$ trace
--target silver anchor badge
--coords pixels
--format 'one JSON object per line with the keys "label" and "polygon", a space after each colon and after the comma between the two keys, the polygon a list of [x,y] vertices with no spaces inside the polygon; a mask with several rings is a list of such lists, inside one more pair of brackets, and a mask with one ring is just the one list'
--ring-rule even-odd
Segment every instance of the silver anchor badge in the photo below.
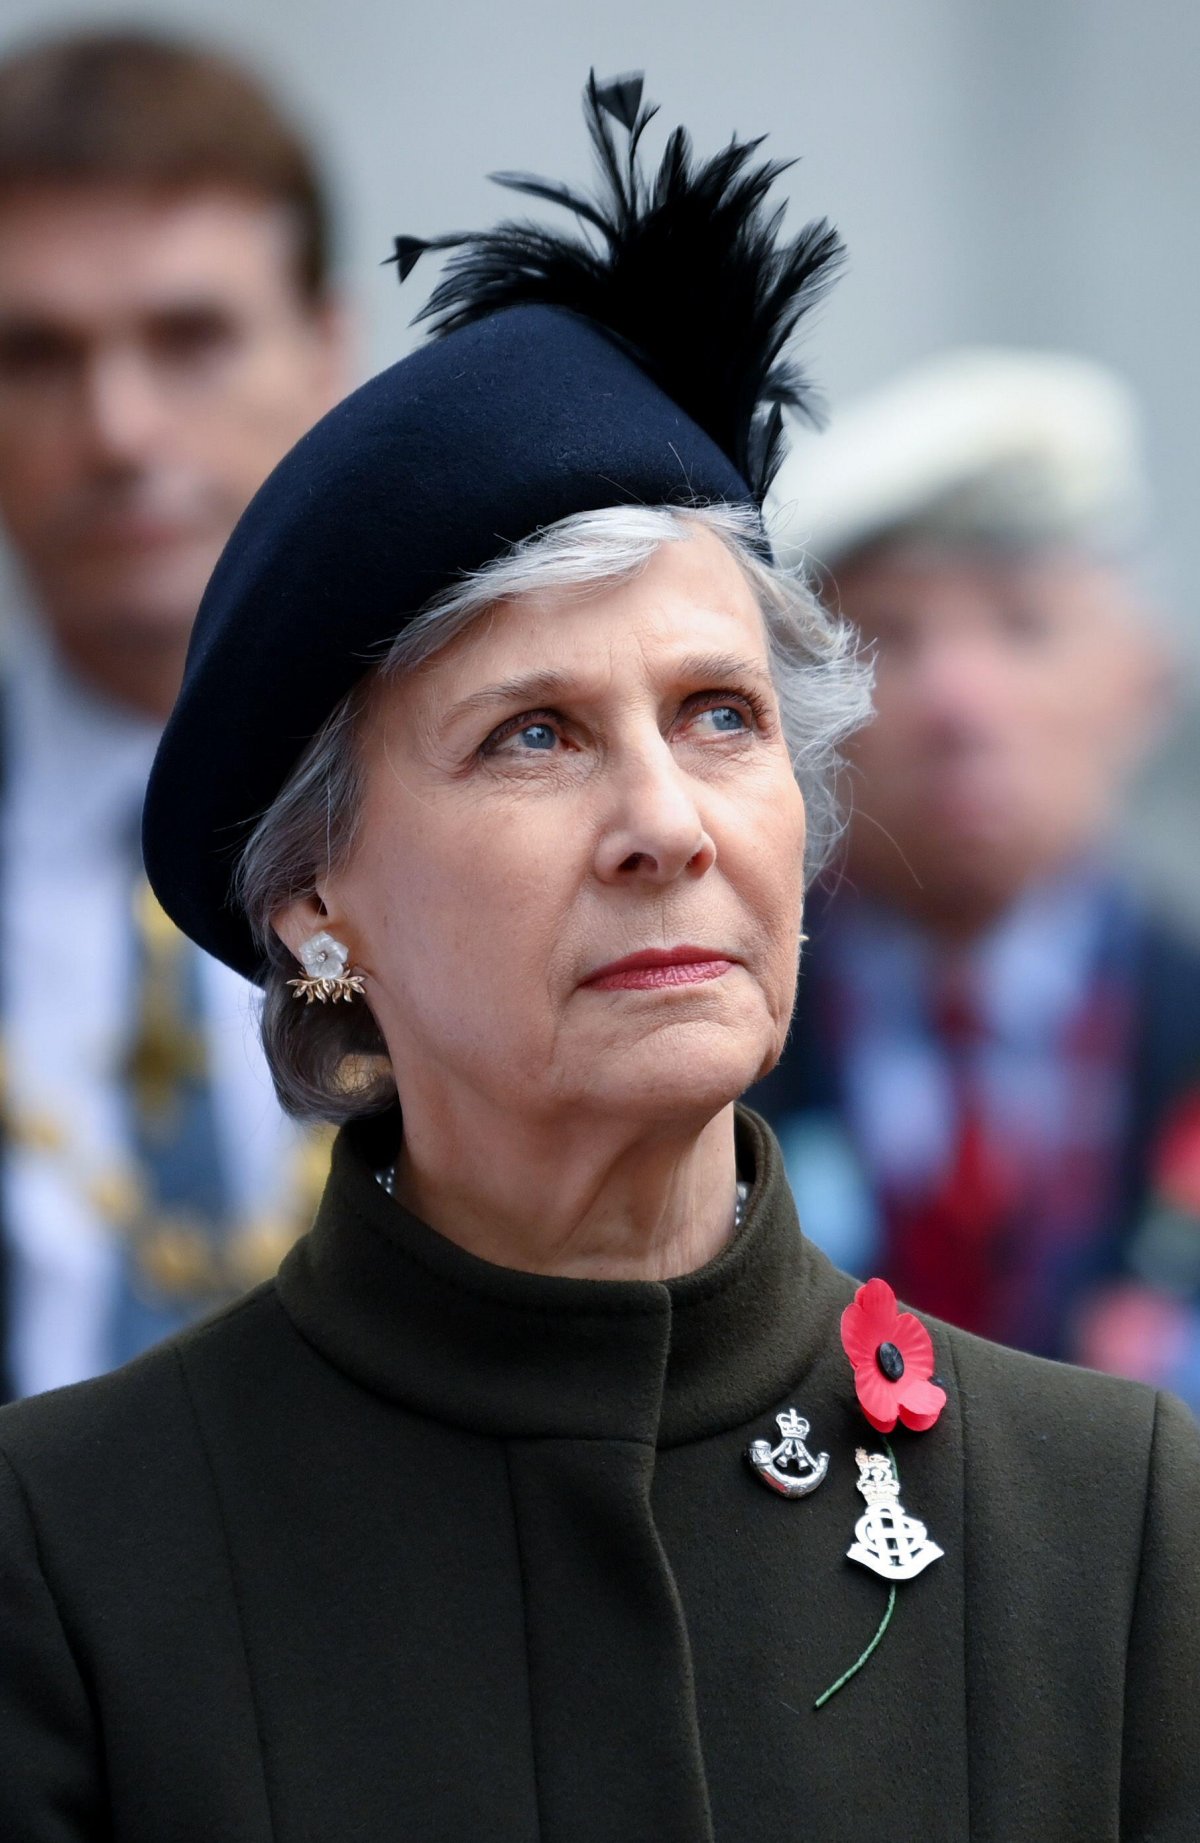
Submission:
{"label": "silver anchor badge", "polygon": [[810,1431],[809,1423],[793,1407],[775,1416],[782,1438],[780,1444],[772,1449],[769,1440],[759,1439],[752,1442],[747,1452],[747,1458],[757,1473],[770,1488],[789,1498],[801,1497],[814,1491],[826,1476],[829,1454],[823,1452],[814,1459],[804,1443]]}
{"label": "silver anchor badge", "polygon": [[906,1514],[899,1500],[900,1484],[891,1458],[859,1448],[855,1454],[860,1474],[857,1485],[867,1503],[867,1509],[855,1524],[855,1540],[846,1554],[890,1582],[913,1578],[944,1553],[928,1536],[925,1524]]}

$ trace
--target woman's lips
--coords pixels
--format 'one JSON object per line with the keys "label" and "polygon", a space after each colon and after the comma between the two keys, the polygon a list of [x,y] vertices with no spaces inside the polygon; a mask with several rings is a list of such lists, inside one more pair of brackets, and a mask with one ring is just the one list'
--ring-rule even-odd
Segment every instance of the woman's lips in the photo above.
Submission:
{"label": "woman's lips", "polygon": [[712,949],[685,947],[673,950],[649,950],[629,956],[599,969],[581,983],[593,990],[654,990],[700,983],[720,978],[737,963]]}

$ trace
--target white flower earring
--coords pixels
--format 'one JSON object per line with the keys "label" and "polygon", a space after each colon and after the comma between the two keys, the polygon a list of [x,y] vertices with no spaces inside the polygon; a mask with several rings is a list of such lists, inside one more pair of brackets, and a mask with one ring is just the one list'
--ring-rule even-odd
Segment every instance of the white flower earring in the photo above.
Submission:
{"label": "white flower earring", "polygon": [[287,981],[296,999],[304,999],[306,1003],[343,1001],[349,1003],[356,994],[363,994],[365,987],[362,974],[345,971],[350,956],[347,947],[326,932],[320,932],[303,943],[298,956],[304,968],[305,976]]}

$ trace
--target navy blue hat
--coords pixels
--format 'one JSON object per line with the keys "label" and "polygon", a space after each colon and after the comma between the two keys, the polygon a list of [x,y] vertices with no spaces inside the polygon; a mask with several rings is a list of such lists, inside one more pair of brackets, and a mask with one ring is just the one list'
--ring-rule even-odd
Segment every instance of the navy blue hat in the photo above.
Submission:
{"label": "navy blue hat", "polygon": [[[239,851],[329,713],[429,598],[532,532],[572,514],[618,504],[759,503],[780,452],[781,406],[811,408],[803,377],[780,355],[801,314],[827,280],[841,249],[828,225],[812,225],[786,245],[762,205],[778,165],[748,165],[757,143],[735,143],[694,171],[685,134],[677,129],[651,187],[636,166],[636,145],[653,111],[642,106],[640,78],[601,87],[591,80],[587,118],[604,167],[605,197],[598,202],[548,182],[505,174],[502,183],[566,204],[592,228],[590,241],[554,237],[541,228],[508,224],[479,236],[437,240],[455,251],[424,313],[436,338],[359,389],[321,420],[280,463],[248,507],[221,556],[198,612],[181,692],[160,744],[146,798],[143,840],[147,874],[166,912],[200,945],[251,978],[261,975],[262,954],[230,890]],[[403,280],[427,243],[398,237],[395,257]],[[613,121],[629,133],[627,156],[617,154]]]}

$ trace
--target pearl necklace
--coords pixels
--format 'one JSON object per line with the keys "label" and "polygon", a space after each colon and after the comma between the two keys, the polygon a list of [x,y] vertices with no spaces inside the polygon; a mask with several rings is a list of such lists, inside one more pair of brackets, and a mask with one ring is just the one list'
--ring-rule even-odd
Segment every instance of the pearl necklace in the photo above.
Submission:
{"label": "pearl necklace", "polygon": [[[736,1188],[736,1195],[734,1219],[734,1231],[740,1230],[743,1224],[746,1205],[751,1187],[748,1181],[738,1180]],[[391,1200],[396,1200],[397,1172],[397,1163],[393,1164],[375,1172],[376,1181]]]}

